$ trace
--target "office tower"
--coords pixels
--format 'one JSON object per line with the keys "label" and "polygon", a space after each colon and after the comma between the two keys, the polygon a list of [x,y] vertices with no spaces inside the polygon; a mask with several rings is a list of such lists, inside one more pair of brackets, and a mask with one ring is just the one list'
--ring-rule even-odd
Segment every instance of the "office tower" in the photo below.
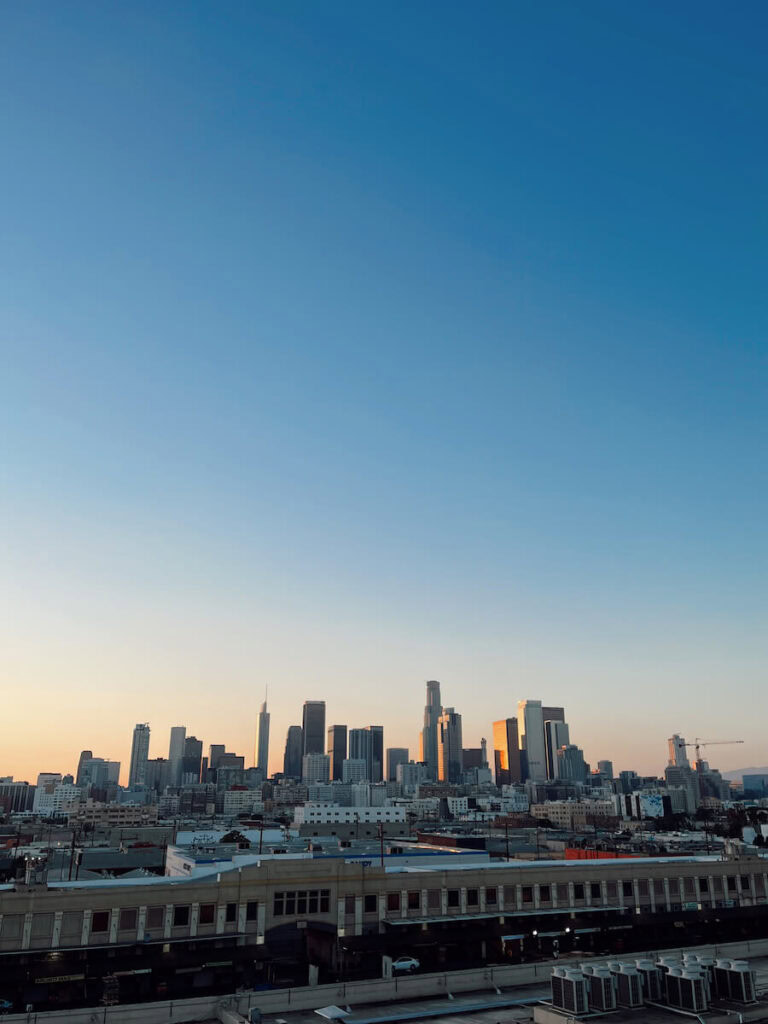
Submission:
{"label": "office tower", "polygon": [[325,783],[329,782],[330,770],[330,759],[327,754],[319,753],[308,753],[303,756],[302,761],[302,782],[309,784]]}
{"label": "office tower", "polygon": [[597,765],[599,773],[609,780],[613,780],[614,776],[613,762],[610,760],[600,760]]}
{"label": "office tower", "polygon": [[457,783],[461,781],[462,773],[462,730],[461,715],[455,712],[455,708],[444,708],[438,720],[437,738],[438,742],[438,777],[439,781],[450,783]]}
{"label": "office tower", "polygon": [[561,748],[570,744],[569,727],[564,721],[554,720],[544,720],[547,778],[551,780],[559,778],[557,753]]}
{"label": "office tower", "polygon": [[384,761],[384,750],[383,727],[372,725],[367,728],[370,734],[369,757],[369,781],[376,783],[383,781]]}
{"label": "office tower", "polygon": [[283,768],[285,776],[295,779],[300,779],[302,767],[303,733],[302,727],[297,725],[291,725],[287,732]]}
{"label": "office tower", "polygon": [[687,746],[683,737],[679,736],[678,734],[674,734],[668,741],[669,755],[669,765],[680,767],[690,767],[687,752]]}
{"label": "office tower", "polygon": [[388,748],[386,752],[386,760],[387,768],[386,775],[387,781],[397,781],[397,768],[399,764],[408,763],[409,759],[409,752],[408,748],[395,748]]}
{"label": "office tower", "polygon": [[481,767],[488,768],[487,738],[483,737],[481,739]]}
{"label": "office tower", "polygon": [[269,743],[270,719],[270,715],[267,709],[267,703],[266,698],[261,707],[258,719],[258,732],[255,762],[257,768],[261,770],[265,779],[268,777]]}
{"label": "office tower", "polygon": [[177,786],[181,784],[182,765],[182,761],[184,754],[184,745],[186,737],[186,727],[182,726],[171,727],[170,733],[169,752],[168,758],[169,764],[169,784],[173,786]]}
{"label": "office tower", "polygon": [[355,758],[347,758],[342,763],[342,782],[346,784],[354,783],[358,783],[366,781],[368,768],[367,761],[363,759]]}
{"label": "office tower", "polygon": [[342,780],[343,763],[347,756],[347,725],[330,725],[327,731],[327,752],[330,758],[332,780]]}
{"label": "office tower", "polygon": [[303,754],[316,753],[324,754],[325,746],[325,718],[326,710],[325,701],[305,701],[303,708]]}
{"label": "office tower", "polygon": [[560,707],[546,706],[542,706],[542,716],[544,721],[554,721],[565,722],[565,717],[564,708]]}
{"label": "office tower", "polygon": [[420,761],[426,765],[429,778],[435,780],[438,776],[438,720],[442,712],[439,680],[431,680],[426,682],[426,701],[423,725],[420,740]]}
{"label": "office tower", "polygon": [[514,717],[494,722],[493,727],[494,759],[494,777],[496,786],[508,785],[521,782],[522,778],[521,762],[518,733],[518,719]]}
{"label": "office tower", "polygon": [[133,736],[129,771],[128,788],[132,789],[145,784],[146,766],[148,760],[150,733],[150,728],[147,723],[135,725]]}
{"label": "office tower", "polygon": [[209,747],[208,768],[213,772],[218,768],[220,759],[225,753],[227,747],[223,744],[211,744]]}
{"label": "office tower", "polygon": [[468,771],[474,769],[482,767],[482,752],[481,748],[464,748],[462,751],[462,766],[464,771]]}
{"label": "office tower", "polygon": [[80,754],[76,776],[76,783],[78,786],[83,785],[82,778],[82,771],[84,762],[93,759],[93,752],[90,750],[83,750]]}
{"label": "office tower", "polygon": [[183,784],[195,784],[201,782],[204,760],[207,766],[207,759],[202,758],[203,742],[195,737],[191,736],[185,738],[183,751],[181,777]]}
{"label": "office tower", "polygon": [[574,745],[565,745],[556,751],[556,779],[579,783],[585,783],[589,773],[589,766],[585,763],[582,750]]}
{"label": "office tower", "polygon": [[523,700],[518,702],[518,730],[523,778],[538,782],[546,781],[546,749],[545,744],[543,711],[541,701],[533,700]]}
{"label": "office tower", "polygon": [[350,759],[355,760],[364,760],[366,767],[366,779],[370,782],[371,758],[371,732],[367,729],[350,729],[349,736],[348,754]]}
{"label": "office tower", "polygon": [[146,773],[146,788],[160,794],[162,794],[168,784],[170,763],[169,760],[162,758],[148,759]]}

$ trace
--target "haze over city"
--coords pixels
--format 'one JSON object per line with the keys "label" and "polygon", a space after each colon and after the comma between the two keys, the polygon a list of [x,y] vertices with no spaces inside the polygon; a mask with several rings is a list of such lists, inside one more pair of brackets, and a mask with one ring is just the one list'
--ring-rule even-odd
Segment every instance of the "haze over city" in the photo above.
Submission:
{"label": "haze over city", "polygon": [[748,5],[742,19],[723,20],[716,5],[482,5],[403,5],[317,4],[182,3],[80,4],[7,5],[1,19],[3,243],[0,247],[2,499],[0,774],[33,780],[42,770],[74,772],[82,748],[128,764],[133,725],[151,723],[153,756],[165,756],[171,725],[252,758],[258,710],[268,685],[272,723],[271,770],[280,770],[285,733],[309,698],[327,701],[329,722],[383,725],[386,745],[416,749],[427,679],[439,679],[472,748],[525,698],[563,707],[585,757],[652,774],[664,769],[668,736],[744,739],[711,759],[722,770],[765,764],[767,359],[765,301],[766,9]]}

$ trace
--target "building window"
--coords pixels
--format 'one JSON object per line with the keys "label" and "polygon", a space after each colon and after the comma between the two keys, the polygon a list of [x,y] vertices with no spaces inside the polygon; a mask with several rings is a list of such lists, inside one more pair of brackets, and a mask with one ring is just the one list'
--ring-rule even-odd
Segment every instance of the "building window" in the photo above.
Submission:
{"label": "building window", "polygon": [[525,904],[529,904],[533,902],[533,890],[532,886],[522,886],[522,902]]}
{"label": "building window", "polygon": [[407,904],[408,910],[420,910],[421,900],[421,896],[420,891],[409,891],[407,895]]}
{"label": "building window", "polygon": [[365,894],[364,899],[364,912],[369,914],[372,913],[376,913],[378,909],[378,902],[376,894]]}
{"label": "building window", "polygon": [[728,892],[736,892],[736,880],[735,876],[728,876],[727,880]]}
{"label": "building window", "polygon": [[607,881],[607,895],[608,899],[617,899],[618,894],[617,887],[617,883],[614,881]]}
{"label": "building window", "polygon": [[631,899],[633,896],[633,885],[631,881],[622,881],[622,892],[625,899]]}
{"label": "building window", "polygon": [[709,887],[708,878],[704,876],[699,876],[699,890],[701,894],[709,894]]}
{"label": "building window", "polygon": [[539,890],[540,901],[547,903],[551,901],[551,890],[549,885],[540,885]]}
{"label": "building window", "polygon": [[309,914],[316,914],[318,911],[318,890],[312,890],[308,892],[307,909]]}
{"label": "building window", "polygon": [[600,901],[601,897],[601,887],[600,883],[591,882],[590,885],[590,894],[591,900],[596,901]]}
{"label": "building window", "polygon": [[449,908],[455,908],[460,906],[460,891],[457,889],[449,889],[447,892],[447,904]]}
{"label": "building window", "polygon": [[473,907],[478,906],[479,902],[479,890],[475,888],[467,889],[467,905]]}
{"label": "building window", "polygon": [[135,930],[137,923],[137,911],[134,907],[130,909],[124,909],[120,911],[119,922],[119,930]]}
{"label": "building window", "polygon": [[304,916],[307,912],[307,891],[299,891],[297,894],[297,915]]}
{"label": "building window", "polygon": [[108,931],[109,925],[109,911],[99,911],[92,914],[91,931],[94,933],[102,933]]}
{"label": "building window", "polygon": [[285,892],[285,914],[288,916],[294,916],[296,912],[296,896],[295,892]]}
{"label": "building window", "polygon": [[486,888],[486,905],[495,905],[497,902],[497,890],[494,886],[490,888]]}
{"label": "building window", "polygon": [[344,898],[344,910],[345,916],[353,917],[355,913],[355,896],[352,894],[347,894]]}
{"label": "building window", "polygon": [[155,906],[153,907],[149,907],[147,913],[147,929],[162,929],[164,924],[165,916],[165,907],[161,906]]}
{"label": "building window", "polygon": [[644,879],[640,879],[639,884],[639,893],[640,897],[649,897],[649,884],[648,880]]}
{"label": "building window", "polygon": [[741,875],[740,877],[741,887],[742,891],[750,891],[750,883],[748,875]]}
{"label": "building window", "polygon": [[284,916],[284,898],[285,894],[282,892],[276,892],[274,896],[273,909],[273,916]]}
{"label": "building window", "polygon": [[200,905],[199,923],[203,925],[212,924],[215,918],[215,904],[210,903]]}
{"label": "building window", "polygon": [[691,897],[695,895],[695,885],[694,878],[689,876],[684,879],[684,892],[687,897]]}
{"label": "building window", "polygon": [[234,923],[237,919],[237,903],[231,902],[226,904],[225,922],[230,923]]}
{"label": "building window", "polygon": [[665,893],[663,881],[662,879],[654,879],[653,884],[653,889],[655,897],[664,897]]}
{"label": "building window", "polygon": [[189,923],[190,908],[188,905],[174,906],[173,927],[186,927]]}
{"label": "building window", "polygon": [[257,901],[250,901],[246,903],[246,921],[254,921],[257,919],[258,905]]}
{"label": "building window", "polygon": [[[556,887],[558,904],[567,904],[569,900],[569,889],[567,883],[557,883]],[[506,886],[505,888],[505,903],[506,901]]]}
{"label": "building window", "polygon": [[504,898],[505,906],[508,907],[514,906],[516,902],[516,887],[511,885],[504,885]]}
{"label": "building window", "polygon": [[387,910],[391,912],[396,912],[400,910],[400,892],[389,892],[387,895]]}
{"label": "building window", "polygon": [[328,913],[330,908],[330,890],[321,890],[319,903],[320,905],[320,913]]}
{"label": "building window", "polygon": [[585,894],[584,884],[580,883],[574,883],[574,900],[584,900]]}
{"label": "building window", "polygon": [[442,905],[441,902],[441,891],[437,889],[430,889],[427,893],[427,906],[428,910],[440,910]]}

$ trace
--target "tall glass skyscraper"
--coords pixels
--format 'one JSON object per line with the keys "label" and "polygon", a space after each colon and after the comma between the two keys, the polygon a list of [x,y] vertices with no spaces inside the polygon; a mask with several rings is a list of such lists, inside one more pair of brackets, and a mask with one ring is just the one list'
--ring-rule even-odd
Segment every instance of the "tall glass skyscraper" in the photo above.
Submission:
{"label": "tall glass skyscraper", "polygon": [[303,708],[303,719],[302,723],[303,733],[303,754],[325,752],[325,726],[326,708],[325,701],[305,701]]}

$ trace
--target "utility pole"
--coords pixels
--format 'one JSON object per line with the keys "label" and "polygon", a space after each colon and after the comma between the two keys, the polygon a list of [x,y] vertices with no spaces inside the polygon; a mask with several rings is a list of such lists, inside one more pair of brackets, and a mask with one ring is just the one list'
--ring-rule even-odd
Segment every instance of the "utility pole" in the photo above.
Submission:
{"label": "utility pole", "polygon": [[379,833],[380,845],[380,864],[383,870],[384,866],[384,837],[383,822],[379,822],[378,829]]}

